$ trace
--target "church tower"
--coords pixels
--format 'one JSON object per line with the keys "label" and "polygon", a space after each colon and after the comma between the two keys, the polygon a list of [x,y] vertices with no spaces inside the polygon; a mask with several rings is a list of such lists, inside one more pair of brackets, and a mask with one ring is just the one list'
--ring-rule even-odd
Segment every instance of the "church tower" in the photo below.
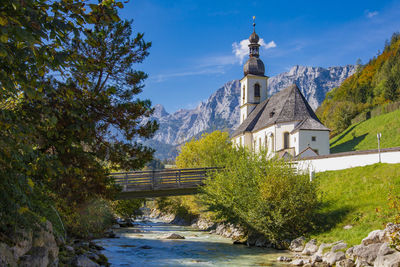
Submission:
{"label": "church tower", "polygon": [[255,23],[253,20],[253,32],[249,38],[249,58],[244,66],[244,77],[240,80],[241,88],[240,111],[240,124],[244,121],[257,105],[263,101],[267,98],[267,83],[268,77],[264,75],[265,71],[264,63],[262,61],[259,57],[259,37],[255,31]]}

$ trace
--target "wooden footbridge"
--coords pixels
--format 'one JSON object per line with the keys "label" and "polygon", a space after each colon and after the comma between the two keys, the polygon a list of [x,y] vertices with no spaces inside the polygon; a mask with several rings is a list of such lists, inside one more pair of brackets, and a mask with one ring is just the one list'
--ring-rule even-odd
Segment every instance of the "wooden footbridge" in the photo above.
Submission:
{"label": "wooden footbridge", "polygon": [[173,169],[142,171],[123,172],[113,173],[110,176],[114,178],[116,183],[122,187],[122,190],[119,195],[119,199],[141,198],[148,197],[170,196],[194,194],[198,192],[198,188],[204,184],[204,182],[211,173],[219,169],[215,167],[210,168]]}

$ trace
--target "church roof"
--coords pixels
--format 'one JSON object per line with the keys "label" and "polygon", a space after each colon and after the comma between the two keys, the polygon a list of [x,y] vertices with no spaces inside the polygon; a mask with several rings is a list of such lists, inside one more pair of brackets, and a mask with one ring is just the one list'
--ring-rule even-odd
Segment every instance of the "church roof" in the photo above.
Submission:
{"label": "church roof", "polygon": [[294,84],[277,93],[268,99],[257,105],[256,107],[235,131],[232,136],[236,136],[246,132],[255,132],[263,128],[268,127],[274,124],[288,122],[296,122],[298,123],[293,131],[300,130],[319,130],[330,131],[319,120],[297,86]]}

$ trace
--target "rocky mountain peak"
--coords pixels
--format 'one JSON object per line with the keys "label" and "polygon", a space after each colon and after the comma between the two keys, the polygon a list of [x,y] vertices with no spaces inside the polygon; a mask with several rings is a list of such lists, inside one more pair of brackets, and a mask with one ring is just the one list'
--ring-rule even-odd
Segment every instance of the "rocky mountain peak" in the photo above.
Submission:
{"label": "rocky mountain peak", "polygon": [[[155,110],[151,119],[158,120],[160,127],[153,139],[144,142],[156,149],[156,157],[161,159],[166,158],[174,158],[177,153],[177,147],[189,140],[193,138],[199,137],[202,133],[217,130],[223,130],[231,132],[239,125],[239,114],[240,84],[238,80],[234,80],[226,83],[212,94],[206,101],[200,103],[196,108],[189,110],[183,109],[179,110],[172,114],[167,113],[162,105],[155,105]],[[327,92],[334,88],[339,86],[346,78],[355,72],[355,66],[349,65],[342,67],[334,67],[324,68],[320,67],[298,66],[293,67],[288,71],[269,78],[268,83],[268,95],[272,95],[281,90],[295,83],[300,89],[312,108],[316,109],[323,101]]]}

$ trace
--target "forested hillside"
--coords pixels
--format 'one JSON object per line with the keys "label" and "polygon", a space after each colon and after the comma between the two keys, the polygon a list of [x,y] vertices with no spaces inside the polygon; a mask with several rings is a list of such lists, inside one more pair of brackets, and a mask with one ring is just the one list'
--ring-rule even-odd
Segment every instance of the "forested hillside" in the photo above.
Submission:
{"label": "forested hillside", "polygon": [[390,41],[386,42],[383,52],[376,57],[372,58],[366,65],[358,65],[357,72],[345,80],[340,87],[336,88],[327,94],[325,100],[317,110],[317,115],[327,127],[332,130],[331,134],[335,135],[343,131],[351,124],[351,120],[358,114],[371,109],[376,106],[400,100],[400,33],[394,33]]}

